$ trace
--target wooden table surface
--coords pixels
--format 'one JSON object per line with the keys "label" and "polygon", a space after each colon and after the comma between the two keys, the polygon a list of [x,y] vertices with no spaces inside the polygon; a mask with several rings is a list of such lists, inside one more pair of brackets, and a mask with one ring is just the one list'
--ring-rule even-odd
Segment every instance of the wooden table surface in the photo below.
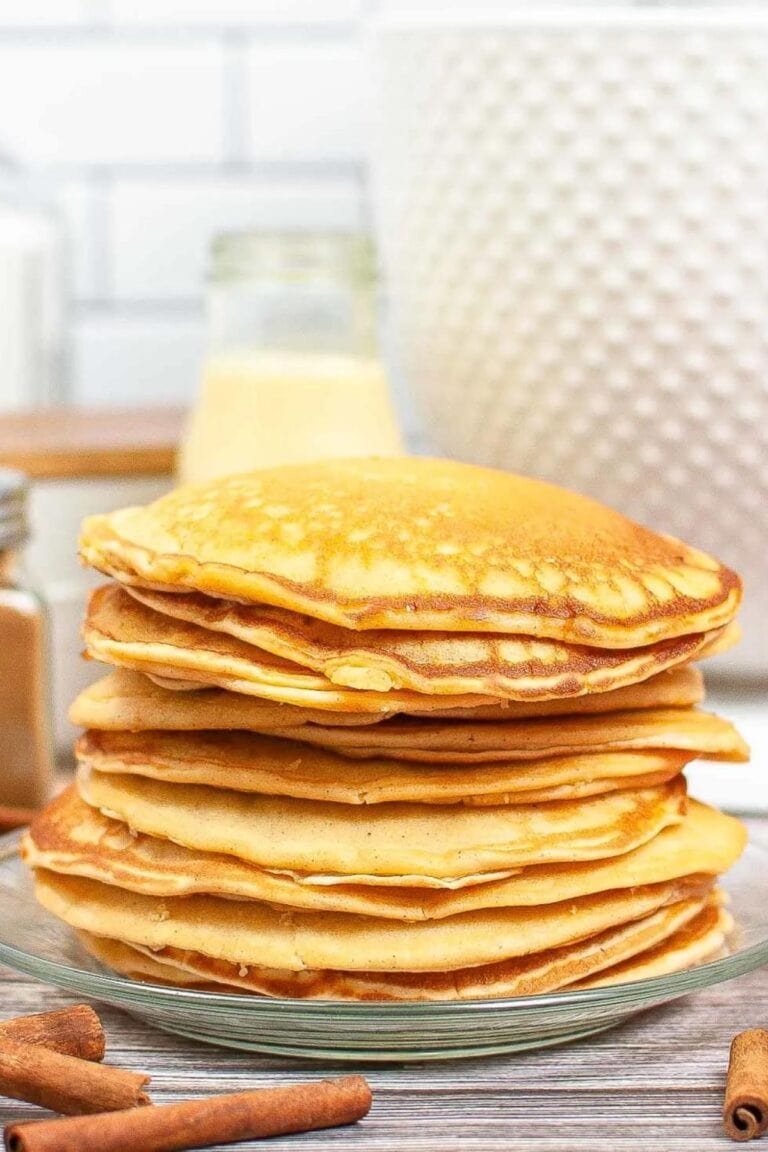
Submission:
{"label": "wooden table surface", "polygon": [[[157,1103],[360,1071],[368,1076],[374,1092],[374,1108],[365,1120],[353,1127],[228,1146],[282,1152],[327,1152],[332,1149],[368,1152],[585,1152],[707,1152],[736,1147],[722,1133],[720,1114],[730,1040],[739,1029],[768,1025],[768,967],[759,971],[635,1017],[620,1027],[572,1045],[516,1055],[440,1063],[380,1066],[268,1058],[211,1047],[159,1032],[121,1012],[96,1004],[108,1034],[107,1061],[152,1074],[152,1097]],[[70,996],[0,967],[0,1018],[54,1009],[73,1002]],[[43,1117],[39,1108],[8,1101],[0,1110],[0,1122]],[[768,1137],[753,1146],[768,1148]]]}
{"label": "wooden table surface", "polygon": [[38,479],[53,479],[124,475],[130,476],[168,474],[173,470],[175,453],[183,428],[186,413],[179,407],[161,407],[122,409],[82,409],[60,407],[0,415],[0,466],[17,468]]}

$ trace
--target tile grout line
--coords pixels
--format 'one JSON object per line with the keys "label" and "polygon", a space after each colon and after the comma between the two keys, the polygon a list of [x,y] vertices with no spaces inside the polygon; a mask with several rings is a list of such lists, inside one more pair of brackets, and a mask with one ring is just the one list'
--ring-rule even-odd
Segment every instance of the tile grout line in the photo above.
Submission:
{"label": "tile grout line", "polygon": [[91,248],[93,255],[93,271],[94,299],[108,301],[114,296],[113,260],[110,210],[111,188],[112,182],[108,170],[104,169],[90,174],[90,200],[89,225]]}
{"label": "tile grout line", "polygon": [[293,24],[276,22],[245,24],[241,22],[213,21],[199,24],[171,23],[164,25],[115,23],[109,15],[108,5],[102,0],[85,0],[85,20],[78,24],[52,22],[46,25],[13,26],[0,24],[0,47],[20,46],[27,47],[43,46],[64,47],[92,44],[107,44],[131,47],[187,47],[191,45],[214,45],[226,36],[242,43],[261,43],[267,46],[307,44],[337,44],[347,46],[359,39],[363,21],[348,21],[325,25],[311,22]]}
{"label": "tile grout line", "polygon": [[117,298],[101,297],[81,300],[77,302],[77,313],[80,318],[108,318],[116,320],[138,319],[142,320],[163,319],[161,320],[199,318],[204,316],[204,303],[202,294],[179,297],[143,297]]}
{"label": "tile grout line", "polygon": [[236,165],[247,162],[249,153],[249,83],[247,63],[248,45],[236,34],[225,32],[222,37],[222,157],[224,163]]}
{"label": "tile grout line", "polygon": [[363,160],[329,160],[303,159],[289,160],[271,159],[255,160],[246,158],[242,159],[200,161],[125,161],[103,162],[90,164],[64,161],[47,163],[37,166],[44,177],[55,179],[79,179],[88,180],[93,176],[104,176],[116,180],[181,180],[203,180],[225,175],[269,181],[296,180],[342,180],[357,181],[365,166]]}

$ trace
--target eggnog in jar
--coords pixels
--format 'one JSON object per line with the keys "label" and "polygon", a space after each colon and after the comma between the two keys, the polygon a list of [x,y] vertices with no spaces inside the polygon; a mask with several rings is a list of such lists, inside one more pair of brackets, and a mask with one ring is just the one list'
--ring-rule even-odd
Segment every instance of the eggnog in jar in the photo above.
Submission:
{"label": "eggnog in jar", "polygon": [[209,293],[210,351],[203,371],[199,400],[191,416],[179,456],[179,479],[185,482],[203,481],[238,471],[340,456],[390,455],[402,452],[402,442],[384,368],[376,353],[375,295],[369,246],[358,237],[346,235],[274,235],[250,234],[220,237],[214,246],[212,279]]}

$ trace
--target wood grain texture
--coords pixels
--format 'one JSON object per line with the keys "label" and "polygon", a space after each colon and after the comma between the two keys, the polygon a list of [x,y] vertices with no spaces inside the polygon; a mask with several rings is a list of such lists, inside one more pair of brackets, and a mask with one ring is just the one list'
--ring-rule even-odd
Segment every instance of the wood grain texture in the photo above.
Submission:
{"label": "wood grain texture", "polygon": [[[370,1080],[375,1100],[369,1117],[354,1128],[272,1139],[269,1150],[315,1152],[338,1148],[370,1152],[531,1152],[709,1152],[734,1146],[722,1134],[721,1107],[730,1040],[734,1033],[768,1018],[768,969],[641,1015],[620,1028],[570,1046],[505,1057],[421,1065],[373,1065],[276,1059],[218,1049],[158,1032],[118,1011],[96,1005],[107,1032],[107,1058],[111,1063],[151,1074],[154,1102],[174,1102],[211,1093],[233,1091],[360,1071]],[[73,1002],[67,995],[0,968],[0,1014],[4,1016],[50,1010]],[[1,1101],[0,1122],[44,1117],[46,1113],[27,1105]],[[255,1150],[265,1145],[247,1141],[236,1147]]]}
{"label": "wood grain texture", "polygon": [[19,468],[31,476],[44,479],[126,475],[164,475],[173,472],[175,452],[183,429],[184,410],[174,407],[101,410],[58,408],[2,415],[0,419],[0,466]]}
{"label": "wood grain texture", "polygon": [[[768,1025],[768,967],[749,975],[635,1017],[619,1028],[572,1045],[510,1056],[427,1064],[386,1065],[270,1058],[211,1047],[159,1032],[121,1012],[95,1004],[107,1031],[107,1061],[151,1076],[154,1102],[175,1102],[204,1095],[361,1072],[369,1079],[374,1093],[374,1106],[366,1119],[354,1127],[270,1139],[269,1152],[329,1152],[334,1149],[362,1152],[587,1152],[716,1152],[735,1147],[723,1134],[721,1115],[730,1041],[738,1030]],[[0,1018],[57,1009],[74,1002],[72,997],[0,967]],[[0,1124],[47,1115],[31,1106],[0,1100]],[[228,1147],[254,1150],[267,1148],[263,1142],[250,1141]]]}

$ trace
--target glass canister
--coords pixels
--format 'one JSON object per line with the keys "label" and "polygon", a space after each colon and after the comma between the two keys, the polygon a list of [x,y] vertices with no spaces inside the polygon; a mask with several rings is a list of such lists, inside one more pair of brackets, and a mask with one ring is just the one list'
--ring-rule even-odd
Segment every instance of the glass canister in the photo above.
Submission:
{"label": "glass canister", "polygon": [[213,242],[208,294],[209,346],[199,397],[178,457],[181,481],[196,481],[255,468],[335,457],[398,454],[403,448],[385,371],[377,352],[376,290],[372,245],[360,235],[250,232],[221,235]]}
{"label": "glass canister", "polygon": [[0,468],[0,804],[36,808],[48,798],[52,779],[52,752],[49,710],[47,632],[44,608],[39,598],[23,581],[18,552],[27,535],[27,481],[23,473]]}

